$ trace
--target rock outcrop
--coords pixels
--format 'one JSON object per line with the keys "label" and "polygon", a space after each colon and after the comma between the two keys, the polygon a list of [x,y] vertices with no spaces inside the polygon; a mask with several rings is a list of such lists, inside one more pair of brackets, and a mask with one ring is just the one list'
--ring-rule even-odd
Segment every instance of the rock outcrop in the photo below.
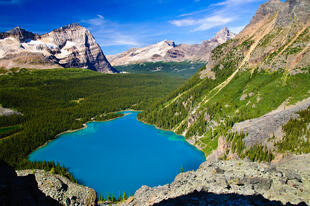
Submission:
{"label": "rock outcrop", "polygon": [[36,181],[39,189],[43,193],[47,196],[55,200],[62,205],[71,206],[79,206],[77,205],[86,206],[94,206],[96,203],[96,192],[92,189],[72,182],[68,179],[62,176],[53,174],[42,170],[16,170],[18,177],[23,177],[31,175],[34,175]]}
{"label": "rock outcrop", "polygon": [[63,205],[70,206],[79,206],[77,205],[90,206],[96,204],[96,192],[92,189],[70,182],[67,178],[40,170],[32,170],[16,171],[4,162],[0,160],[0,206],[39,206],[43,205],[48,206]]}
{"label": "rock outcrop", "polygon": [[278,27],[289,26],[293,24],[296,20],[301,22],[305,24],[309,21],[310,15],[308,12],[310,7],[310,3],[309,0],[289,0],[284,2],[280,0],[270,0],[263,4],[261,5],[257,11],[255,15],[251,21],[250,24],[255,24],[260,21],[263,20],[267,16],[271,16],[276,15],[276,24]]}
{"label": "rock outcrop", "polygon": [[34,34],[18,27],[15,28],[7,32],[0,33],[0,67],[10,68],[14,67],[37,68],[57,68],[62,67],[66,68],[71,67],[84,68],[94,70],[103,73],[113,73],[118,72],[110,64],[107,60],[101,49],[90,32],[85,28],[76,23],[53,30],[52,32],[42,35]]}
{"label": "rock outcrop", "polygon": [[275,70],[284,69],[288,71],[292,74],[296,74],[296,68],[302,68],[310,64],[310,43],[309,39],[310,19],[310,0],[289,0],[284,2],[280,0],[270,0],[260,6],[252,20],[238,36],[239,42],[234,45],[240,44],[246,40],[249,44],[249,50],[247,59],[244,63],[245,66],[252,68],[257,68],[259,70]]}
{"label": "rock outcrop", "polygon": [[[306,165],[297,164],[301,158],[303,162],[310,159],[310,155],[304,155],[291,157],[287,168],[286,162],[281,162],[274,165],[262,164],[251,162],[244,160],[236,160],[213,162],[204,162],[197,171],[192,171],[179,174],[171,184],[152,188],[147,186],[142,186],[124,205],[146,206],[151,205],[293,205],[305,205],[310,204],[310,173]],[[301,168],[294,166],[295,165],[301,166]]]}
{"label": "rock outcrop", "polygon": [[197,61],[204,61],[206,62],[209,58],[211,52],[214,48],[230,39],[234,38],[235,34],[231,32],[225,27],[215,35],[215,37],[210,40],[204,41],[200,44],[184,44],[176,45],[175,42],[166,40],[153,45],[148,46],[143,48],[134,48],[119,54],[106,56],[110,62],[114,66],[132,64],[146,62],[156,62],[160,61],[167,62]]}
{"label": "rock outcrop", "polygon": [[16,114],[17,115],[23,115],[21,113],[8,108],[3,108],[0,104],[0,116],[8,116]]}
{"label": "rock outcrop", "polygon": [[33,40],[40,37],[38,36],[40,35],[29,32],[19,27],[12,28],[14,29],[4,32],[0,33],[0,39],[4,39],[10,37],[12,37],[18,39],[20,41],[24,42],[28,40]]}
{"label": "rock outcrop", "polygon": [[232,131],[240,133],[246,133],[246,136],[243,141],[247,147],[258,145],[265,145],[269,147],[273,147],[273,142],[268,139],[274,136],[281,139],[284,136],[281,134],[282,128],[289,120],[299,118],[297,112],[307,109],[310,105],[310,98],[308,98],[294,105],[287,106],[287,107],[283,106],[273,111],[258,118],[243,121],[243,122],[236,123],[233,127]]}

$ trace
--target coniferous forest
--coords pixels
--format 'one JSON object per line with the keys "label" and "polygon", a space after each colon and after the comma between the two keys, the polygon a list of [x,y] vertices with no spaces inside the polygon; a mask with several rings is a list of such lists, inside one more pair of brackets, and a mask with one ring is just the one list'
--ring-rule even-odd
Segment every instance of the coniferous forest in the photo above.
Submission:
{"label": "coniferous forest", "polygon": [[7,74],[0,76],[0,100],[2,107],[12,109],[21,113],[23,115],[0,116],[0,159],[2,159],[17,169],[34,168],[49,170],[53,169],[54,172],[61,174],[73,179],[72,175],[62,166],[56,163],[46,162],[37,162],[33,163],[27,160],[27,156],[34,150],[48,141],[54,139],[56,135],[67,130],[74,130],[82,127],[83,123],[93,120],[108,120],[122,115],[113,112],[128,109],[133,109],[140,110],[172,91],[184,82],[182,78],[165,75],[149,74],[102,74],[88,70],[78,69],[70,69],[38,70],[34,71],[22,69],[17,72],[13,70]]}

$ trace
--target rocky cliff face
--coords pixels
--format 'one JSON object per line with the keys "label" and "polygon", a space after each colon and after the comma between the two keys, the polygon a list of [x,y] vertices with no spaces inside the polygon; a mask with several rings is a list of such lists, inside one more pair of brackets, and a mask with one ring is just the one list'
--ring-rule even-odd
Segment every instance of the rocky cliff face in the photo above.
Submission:
{"label": "rocky cliff face", "polygon": [[142,48],[134,48],[122,53],[114,55],[107,56],[112,65],[116,66],[119,65],[124,65],[137,63],[148,62],[156,62],[160,61],[169,62],[195,61],[208,61],[211,51],[217,46],[225,42],[230,39],[234,38],[235,34],[231,33],[226,27],[219,31],[213,39],[206,41],[204,41],[200,44],[183,44],[177,45],[172,41],[168,41],[166,40],[150,46]]}
{"label": "rocky cliff face", "polygon": [[147,206],[154,205],[168,206],[177,205],[249,205],[305,205],[310,204],[310,183],[309,181],[310,173],[305,163],[310,163],[310,155],[303,155],[301,156],[293,156],[282,162],[271,165],[239,160],[235,160],[203,163],[198,170],[179,174],[171,184],[155,187],[153,188],[146,186],[141,187],[132,198],[128,199],[123,205]]}
{"label": "rocky cliff face", "polygon": [[28,40],[33,40],[39,37],[40,36],[31,32],[29,32],[19,27],[15,27],[15,28],[6,32],[4,32],[0,33],[0,39],[4,39],[10,37],[12,37],[18,39],[20,41],[24,42]]}
{"label": "rocky cliff face", "polygon": [[[246,67],[261,70],[277,70],[284,69],[290,72],[296,72],[296,68],[302,68],[310,64],[310,43],[309,39],[310,13],[310,0],[290,0],[283,2],[280,0],[269,0],[269,1],[261,5],[254,16],[251,21],[241,33],[237,37],[238,40],[227,47],[236,47],[246,43],[249,45],[242,52],[246,53],[246,58],[239,67]],[[209,67],[210,68],[219,62],[222,58],[212,58],[216,63],[212,62]]]}
{"label": "rocky cliff face", "polygon": [[96,42],[94,38],[87,29],[75,23],[75,24],[68,25],[55,30],[49,33],[41,35],[34,34],[18,27],[15,28],[7,32],[0,33],[0,66],[8,68],[15,67],[38,68],[53,68],[62,67],[66,68],[70,67],[85,68],[104,73],[113,73],[117,72],[110,64],[107,60],[100,47]]}

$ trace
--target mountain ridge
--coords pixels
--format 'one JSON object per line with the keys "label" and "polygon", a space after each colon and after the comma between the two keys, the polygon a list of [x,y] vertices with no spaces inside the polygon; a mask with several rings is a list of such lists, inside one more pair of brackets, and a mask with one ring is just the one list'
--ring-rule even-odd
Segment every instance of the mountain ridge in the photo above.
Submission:
{"label": "mountain ridge", "polygon": [[[208,156],[216,150],[215,159],[224,158],[243,158],[248,157],[252,160],[263,161],[269,161],[278,157],[279,153],[288,152],[308,153],[310,146],[307,139],[303,139],[301,135],[296,135],[296,131],[287,125],[295,125],[294,121],[307,121],[305,116],[308,112],[307,108],[295,109],[292,115],[289,111],[288,120],[275,127],[281,129],[280,136],[273,137],[272,131],[264,143],[247,145],[248,135],[245,131],[232,131],[233,126],[244,121],[254,122],[250,125],[253,130],[257,129],[254,120],[267,114],[283,105],[289,106],[304,100],[310,96],[309,78],[310,60],[310,0],[292,0],[284,2],[277,0],[271,0],[260,6],[252,20],[235,38],[228,41],[215,48],[212,52],[207,65],[198,72],[179,89],[161,101],[155,104],[139,115],[141,120],[186,136],[187,141],[199,148]],[[275,122],[281,113],[272,113]],[[306,128],[301,134],[308,134]],[[297,149],[290,147],[293,143]]]}
{"label": "mountain ridge", "polygon": [[111,64],[115,66],[132,64],[148,62],[157,62],[161,61],[166,62],[171,62],[194,61],[207,61],[209,57],[212,50],[217,46],[235,37],[235,34],[231,32],[225,27],[219,31],[213,38],[209,40],[205,40],[200,44],[179,44],[177,45],[174,41],[164,40],[155,44],[150,45],[146,47],[140,48],[133,48],[129,50],[119,54],[113,55],[108,55],[107,57]]}
{"label": "mountain ridge", "polygon": [[70,67],[85,68],[97,71],[103,73],[116,73],[117,71],[110,64],[92,35],[88,30],[77,23],[73,23],[59,28],[42,35],[35,34],[19,27],[17,27],[7,32],[0,33],[0,66],[7,68],[17,67],[36,68],[66,68]]}

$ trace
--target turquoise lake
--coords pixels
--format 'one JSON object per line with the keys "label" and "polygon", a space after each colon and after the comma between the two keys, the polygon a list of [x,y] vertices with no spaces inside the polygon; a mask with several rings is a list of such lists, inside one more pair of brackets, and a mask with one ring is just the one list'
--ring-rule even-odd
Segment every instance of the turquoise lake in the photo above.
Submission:
{"label": "turquoise lake", "polygon": [[124,192],[132,194],[143,185],[156,186],[172,182],[182,167],[184,171],[197,169],[201,163],[205,160],[204,154],[194,147],[186,142],[183,136],[179,136],[172,132],[164,131],[143,123],[137,120],[137,116],[138,112],[125,111],[126,116],[109,121],[103,122],[94,122],[88,123],[86,128],[70,133],[63,134],[43,147],[33,152],[28,158],[32,161],[45,160],[58,162],[65,165],[74,175],[78,179],[85,185],[92,188],[106,196],[110,194],[117,195]]}

